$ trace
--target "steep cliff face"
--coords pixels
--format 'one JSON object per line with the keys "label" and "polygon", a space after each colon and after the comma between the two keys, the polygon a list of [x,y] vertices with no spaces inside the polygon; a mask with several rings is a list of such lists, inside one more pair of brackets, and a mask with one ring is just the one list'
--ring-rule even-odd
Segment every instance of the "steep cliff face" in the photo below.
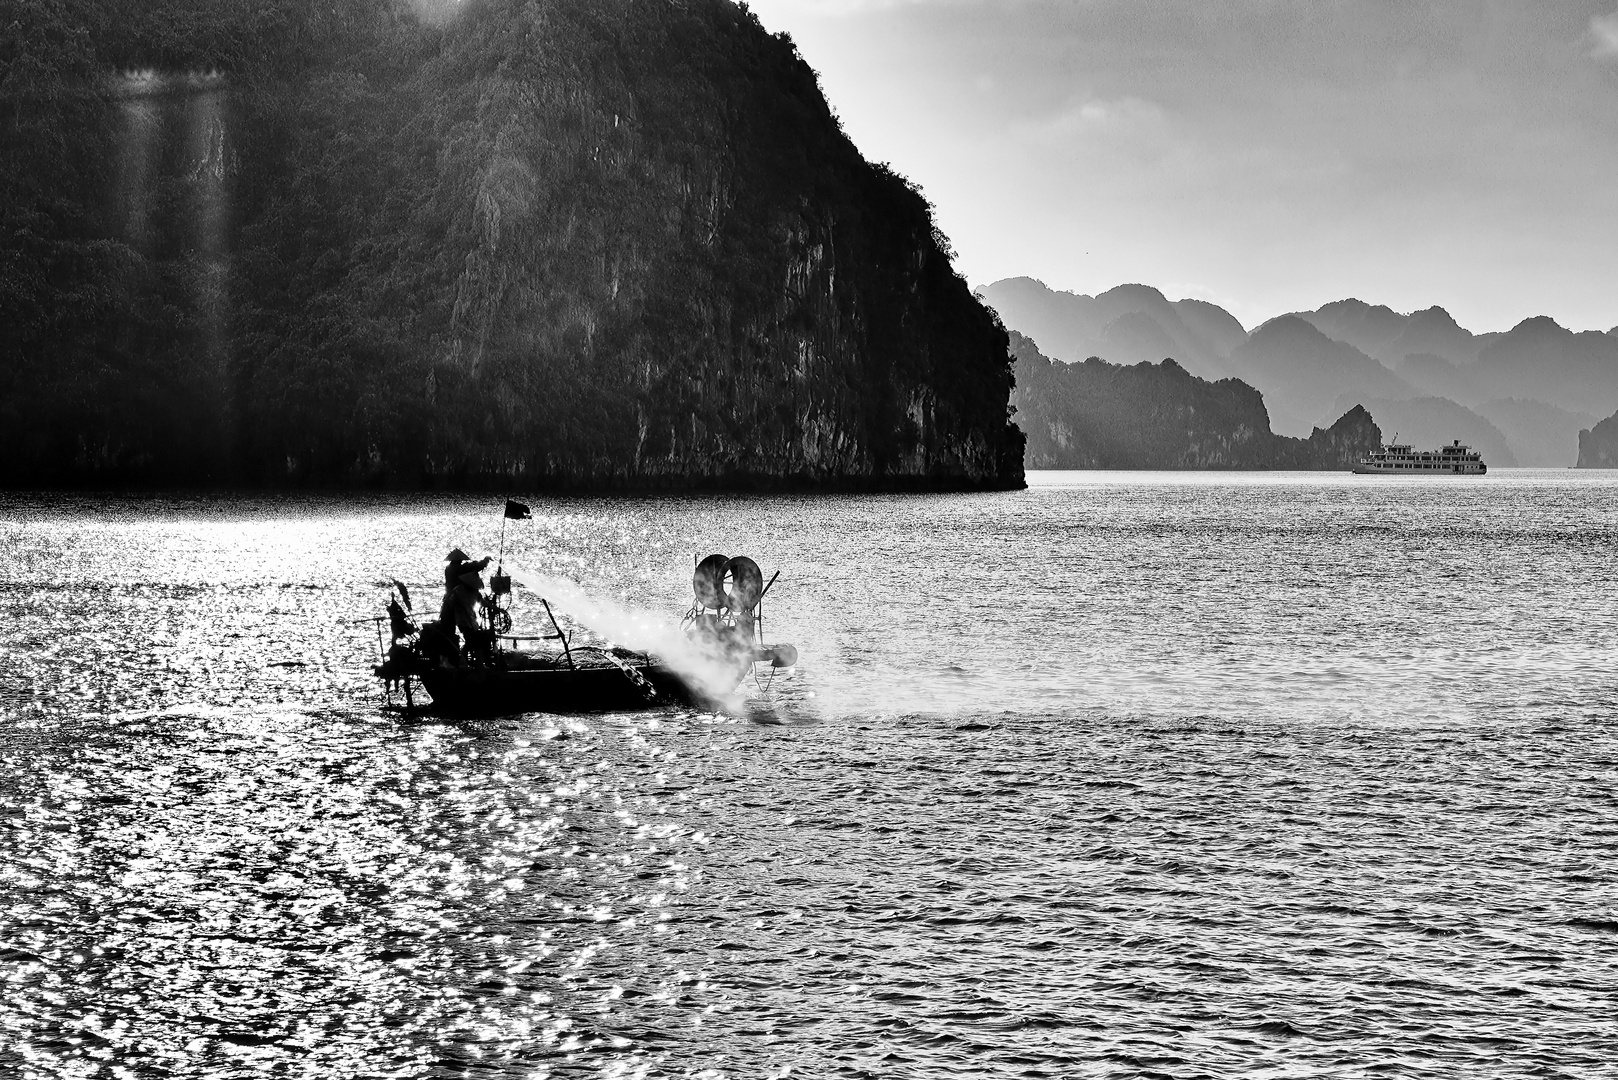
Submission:
{"label": "steep cliff face", "polygon": [[1576,468],[1618,468],[1618,412],[1586,430],[1580,430],[1578,437],[1579,448]]}
{"label": "steep cliff face", "polygon": [[1012,396],[1018,422],[1027,434],[1026,466],[1036,469],[1329,469],[1352,467],[1362,454],[1381,445],[1381,432],[1364,408],[1353,407],[1329,429],[1316,428],[1307,440],[1272,434],[1261,393],[1234,378],[1210,382],[1191,375],[1173,360],[1124,366],[1092,358],[1076,365],[1049,360],[1028,337],[1011,333],[1017,384]]}
{"label": "steep cliff face", "polygon": [[[207,248],[180,228],[151,248],[148,260],[220,274],[214,308],[199,307],[197,287],[177,287],[176,304],[198,328],[174,352],[178,384],[217,386],[218,454],[238,477],[260,482],[519,483],[540,486],[830,485],[884,487],[1000,487],[1021,485],[1021,434],[1006,418],[1011,375],[1005,332],[955,273],[926,201],[899,176],[859,158],[789,40],[766,33],[745,9],[725,0],[651,6],[626,0],[469,0],[444,25],[425,26],[383,0],[345,0],[328,35],[348,38],[294,80],[256,63],[251,49],[225,63],[216,138],[190,140],[142,174],[166,182],[218,163],[226,219]],[[103,444],[101,476],[172,472],[202,458],[194,446],[154,454],[138,427],[110,423],[86,434],[68,415],[51,417],[63,444]],[[37,448],[11,458],[7,480],[25,482],[63,459]],[[111,243],[138,250],[129,214],[113,214]],[[179,98],[152,111],[160,128],[196,111]],[[178,52],[201,64],[220,46],[209,36]],[[130,127],[114,109],[112,143]],[[127,55],[144,48],[108,31]],[[91,373],[93,358],[66,358]],[[27,343],[44,361],[49,343]]]}

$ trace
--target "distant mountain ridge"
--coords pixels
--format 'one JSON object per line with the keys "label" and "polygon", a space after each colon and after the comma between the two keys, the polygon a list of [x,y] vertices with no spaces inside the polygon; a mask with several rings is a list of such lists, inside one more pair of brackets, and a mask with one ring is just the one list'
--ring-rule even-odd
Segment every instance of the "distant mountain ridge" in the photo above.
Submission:
{"label": "distant mountain ridge", "polygon": [[1031,336],[1052,358],[1074,362],[1096,354],[1117,363],[1156,362],[1170,355],[1189,371],[1204,378],[1217,379],[1230,375],[1224,359],[1247,335],[1240,322],[1219,306],[1199,300],[1169,301],[1157,288],[1137,284],[1122,285],[1096,296],[1056,292],[1037,280],[1024,277],[1003,280],[976,291],[998,312],[1006,326]]}
{"label": "distant mountain ridge", "polygon": [[1476,438],[1492,464],[1567,467],[1577,460],[1581,432],[1618,407],[1618,330],[1573,332],[1544,315],[1522,320],[1509,331],[1477,334],[1463,327],[1441,306],[1405,313],[1351,298],[1271,319],[1249,331],[1226,310],[1202,300],[1171,301],[1158,289],[1134,283],[1091,296],[1057,291],[1024,276],[995,282],[976,290],[1009,328],[1030,335],[1050,357],[1075,363],[1091,356],[1126,365],[1172,357],[1191,373],[1213,381],[1234,376],[1261,391],[1274,432],[1301,437],[1334,418],[1345,401],[1366,402],[1377,418],[1396,412],[1406,440],[1446,442],[1453,438]]}
{"label": "distant mountain ridge", "polygon": [[1339,415],[1341,399],[1358,395],[1387,400],[1413,396],[1414,388],[1374,359],[1352,346],[1330,338],[1302,317],[1287,315],[1273,319],[1254,329],[1228,359],[1237,374],[1265,393],[1277,430],[1293,434],[1309,428],[1328,412]]}
{"label": "distant mountain ridge", "polygon": [[1329,337],[1348,344],[1392,367],[1413,353],[1430,353],[1454,361],[1468,361],[1475,358],[1479,347],[1477,336],[1459,326],[1445,309],[1436,306],[1404,316],[1383,305],[1370,305],[1356,299],[1347,299],[1327,304],[1314,311],[1294,313],[1310,322]]}
{"label": "distant mountain ridge", "polygon": [[1026,435],[1025,467],[1037,469],[1347,469],[1382,442],[1380,429],[1363,407],[1353,407],[1328,429],[1316,428],[1306,440],[1272,433],[1261,394],[1233,377],[1212,382],[1193,375],[1172,359],[1123,366],[1094,358],[1073,365],[1045,357],[1031,339],[1013,330],[1010,334],[1016,384],[1011,397],[1016,420]]}
{"label": "distant mountain ridge", "polygon": [[1523,319],[1509,331],[1475,334],[1460,327],[1444,309],[1435,307],[1405,315],[1355,300],[1330,303],[1312,312],[1297,312],[1328,336],[1354,346],[1428,391],[1471,406],[1489,398],[1514,397],[1540,401],[1577,413],[1595,406],[1599,413],[1618,408],[1618,336],[1612,330],[1573,332],[1544,315]]}

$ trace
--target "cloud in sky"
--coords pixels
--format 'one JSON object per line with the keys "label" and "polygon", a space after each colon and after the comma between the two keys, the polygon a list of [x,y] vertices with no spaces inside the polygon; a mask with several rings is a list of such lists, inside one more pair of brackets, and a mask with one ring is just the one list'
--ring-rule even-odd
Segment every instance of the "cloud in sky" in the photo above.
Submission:
{"label": "cloud in sky", "polygon": [[1612,254],[1618,247],[1618,204],[1610,198],[1610,177],[1618,173],[1618,84],[1611,64],[1591,58],[1591,41],[1618,43],[1613,0],[1573,0],[1527,5],[1504,0],[1336,0],[1332,4],[1255,0],[752,0],[767,28],[791,31],[856,143],[873,160],[887,160],[925,187],[960,255],[956,265],[975,283],[1028,272],[1056,287],[1091,292],[1125,281],[1194,281],[1221,296],[1246,298],[1237,313],[1246,323],[1351,294],[1406,310],[1442,303],[1475,330],[1506,328],[1527,314],[1547,313],[1579,327],[1618,324]]}
{"label": "cloud in sky", "polygon": [[1618,11],[1604,16],[1592,17],[1590,25],[1590,32],[1595,41],[1594,53],[1598,56],[1618,56]]}
{"label": "cloud in sky", "polygon": [[1162,147],[1173,142],[1176,137],[1165,111],[1153,102],[1131,96],[1109,101],[1088,97],[1065,103],[1057,108],[1010,121],[1005,129],[1008,137],[1042,147],[1055,154],[1084,152],[1086,148],[1102,142],[1149,147]]}

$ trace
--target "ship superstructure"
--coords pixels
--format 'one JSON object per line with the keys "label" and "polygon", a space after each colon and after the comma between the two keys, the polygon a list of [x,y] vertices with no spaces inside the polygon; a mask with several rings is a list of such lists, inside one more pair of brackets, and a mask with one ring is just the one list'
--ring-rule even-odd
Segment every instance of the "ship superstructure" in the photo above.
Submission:
{"label": "ship superstructure", "polygon": [[1480,475],[1488,472],[1479,452],[1455,440],[1449,445],[1430,451],[1415,451],[1410,444],[1391,443],[1376,451],[1363,455],[1353,472],[1361,474],[1429,475]]}

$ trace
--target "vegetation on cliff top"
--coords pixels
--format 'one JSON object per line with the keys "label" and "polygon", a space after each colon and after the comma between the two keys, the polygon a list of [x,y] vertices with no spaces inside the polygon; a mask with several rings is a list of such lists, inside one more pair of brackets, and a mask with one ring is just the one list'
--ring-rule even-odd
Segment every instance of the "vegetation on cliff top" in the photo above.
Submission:
{"label": "vegetation on cliff top", "polygon": [[10,258],[1,266],[0,481],[9,485],[113,482],[666,484],[768,482],[996,486],[1021,484],[1021,433],[1006,420],[1011,374],[1005,332],[955,273],[926,201],[903,178],[859,158],[792,44],[728,0],[653,5],[636,1],[470,0],[444,25],[423,24],[398,0],[157,0],[136,12],[108,0],[48,0],[12,17],[0,89],[0,226]]}

